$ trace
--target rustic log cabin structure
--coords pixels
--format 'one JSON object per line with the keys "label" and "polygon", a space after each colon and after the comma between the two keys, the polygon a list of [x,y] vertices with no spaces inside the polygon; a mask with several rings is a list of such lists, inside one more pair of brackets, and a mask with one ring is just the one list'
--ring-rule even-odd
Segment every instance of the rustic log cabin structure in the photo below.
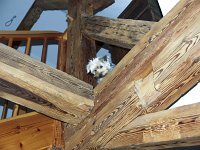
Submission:
{"label": "rustic log cabin structure", "polygon": [[[32,6],[16,31],[0,31],[0,99],[3,105],[0,123],[0,150],[114,150],[151,150],[200,145],[200,103],[188,105],[168,110],[167,108],[175,102],[200,80],[200,0],[181,0],[167,15],[163,17],[157,0],[133,0],[117,19],[93,15],[97,12],[113,4],[115,0],[35,0]],[[101,47],[107,47],[111,52],[113,61],[117,64],[113,71],[106,76],[104,80],[97,85],[93,77],[86,73],[85,67],[89,59],[93,58]],[[64,33],[53,31],[29,31],[44,10],[67,10],[68,27]],[[48,46],[53,43],[58,43],[57,70],[46,64]],[[41,62],[29,57],[32,45],[42,45]],[[9,103],[13,103],[12,118],[6,118]],[[25,46],[24,54],[16,50],[21,43]]]}

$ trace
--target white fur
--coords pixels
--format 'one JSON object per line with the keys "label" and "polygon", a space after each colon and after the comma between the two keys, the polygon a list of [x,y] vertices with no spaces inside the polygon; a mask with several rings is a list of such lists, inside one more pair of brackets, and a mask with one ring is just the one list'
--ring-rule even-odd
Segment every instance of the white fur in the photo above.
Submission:
{"label": "white fur", "polygon": [[109,57],[107,56],[106,55],[106,60],[103,59],[103,57],[92,58],[94,59],[90,60],[86,67],[87,71],[87,73],[89,73],[93,74],[96,79],[97,77],[97,81],[100,82],[107,73],[112,69],[111,64],[109,61]]}

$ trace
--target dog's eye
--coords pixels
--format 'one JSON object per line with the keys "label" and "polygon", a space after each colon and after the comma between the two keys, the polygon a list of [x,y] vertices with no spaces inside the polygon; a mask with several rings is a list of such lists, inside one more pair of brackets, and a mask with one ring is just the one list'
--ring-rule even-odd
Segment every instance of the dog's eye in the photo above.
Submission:
{"label": "dog's eye", "polygon": [[100,69],[104,67],[102,66],[100,66]]}

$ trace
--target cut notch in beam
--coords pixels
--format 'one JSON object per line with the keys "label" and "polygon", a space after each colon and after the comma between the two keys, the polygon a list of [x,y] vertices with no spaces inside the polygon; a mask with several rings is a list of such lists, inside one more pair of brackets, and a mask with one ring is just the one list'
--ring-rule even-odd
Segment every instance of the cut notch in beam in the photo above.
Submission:
{"label": "cut notch in beam", "polygon": [[[63,115],[57,118],[56,114],[48,112],[41,112],[46,115],[62,121],[70,123],[75,124],[79,123],[85,116],[87,116],[90,110],[93,105],[93,90],[92,86],[69,75],[61,71],[52,68],[45,64],[39,62],[7,46],[0,44],[0,66],[1,70],[0,74],[1,84],[0,89],[6,93],[22,98],[26,101],[30,101],[39,105],[47,107],[55,112],[58,112]],[[35,106],[33,109],[31,105],[25,107],[27,107],[35,110]]]}
{"label": "cut notch in beam", "polygon": [[137,20],[125,19],[113,19],[105,17],[95,16],[82,16],[83,20],[82,25],[82,30],[83,34],[95,40],[103,42],[107,44],[113,45],[125,48],[130,49],[149,31],[154,23],[155,22]]}

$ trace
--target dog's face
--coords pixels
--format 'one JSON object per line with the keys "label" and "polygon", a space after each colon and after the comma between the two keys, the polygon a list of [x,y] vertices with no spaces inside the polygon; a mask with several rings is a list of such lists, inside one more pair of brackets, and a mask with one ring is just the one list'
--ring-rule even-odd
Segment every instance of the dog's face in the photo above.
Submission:
{"label": "dog's face", "polygon": [[100,57],[90,60],[86,68],[87,68],[87,73],[89,73],[93,74],[95,78],[101,78],[103,77],[108,73],[111,68],[110,63],[107,56],[103,56],[105,57]]}

